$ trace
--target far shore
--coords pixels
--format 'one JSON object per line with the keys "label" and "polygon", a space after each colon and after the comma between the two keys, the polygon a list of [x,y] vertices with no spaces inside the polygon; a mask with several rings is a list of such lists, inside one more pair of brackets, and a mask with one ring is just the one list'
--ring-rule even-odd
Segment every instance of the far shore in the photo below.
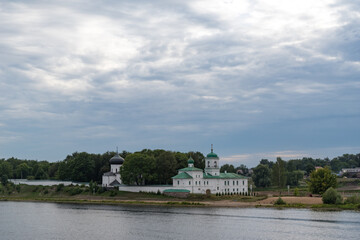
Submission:
{"label": "far shore", "polygon": [[129,192],[114,190],[106,190],[99,188],[93,191],[90,187],[84,185],[78,186],[68,185],[70,186],[59,185],[47,186],[19,184],[18,185],[8,184],[5,186],[0,186],[0,201],[16,201],[39,202],[65,203],[80,204],[125,205],[148,205],[171,206],[197,207],[236,208],[254,208],[263,207],[267,208],[271,207],[278,208],[303,208],[329,210],[360,210],[360,204],[356,204],[326,205],[322,204],[322,198],[318,196],[296,196],[282,195],[281,197],[285,204],[276,206],[276,202],[279,197],[274,194],[274,190],[270,195],[266,192],[257,192],[255,196],[233,195],[221,195],[223,196],[209,195],[191,194],[185,198],[178,198],[164,195],[159,193],[133,192]]}

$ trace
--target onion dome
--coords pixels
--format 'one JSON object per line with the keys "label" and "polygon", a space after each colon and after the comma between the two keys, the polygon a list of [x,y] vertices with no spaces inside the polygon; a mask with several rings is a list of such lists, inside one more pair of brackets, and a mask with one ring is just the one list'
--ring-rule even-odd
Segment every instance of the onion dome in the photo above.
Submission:
{"label": "onion dome", "polygon": [[217,154],[213,152],[213,147],[211,144],[211,151],[208,155],[207,153],[207,158],[218,158],[218,155]]}
{"label": "onion dome", "polygon": [[190,155],[190,158],[188,160],[188,164],[194,164],[194,161]]}
{"label": "onion dome", "polygon": [[124,160],[118,153],[110,159],[110,164],[123,164]]}

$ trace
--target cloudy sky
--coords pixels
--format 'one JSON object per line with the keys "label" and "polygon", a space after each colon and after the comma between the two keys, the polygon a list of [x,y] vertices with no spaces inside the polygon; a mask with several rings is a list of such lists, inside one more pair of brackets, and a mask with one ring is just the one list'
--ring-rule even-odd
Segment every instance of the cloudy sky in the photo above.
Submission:
{"label": "cloudy sky", "polygon": [[262,157],[274,160],[278,155],[286,159],[302,157],[333,157],[347,153],[360,153],[360,2],[349,0],[257,0],[121,1],[25,1],[0,1],[0,158],[16,157],[26,159],[57,161],[76,151],[99,153],[119,149],[133,152],[146,148],[179,151],[199,151],[205,154],[210,151],[210,144],[214,144],[214,150],[227,163],[255,166]]}

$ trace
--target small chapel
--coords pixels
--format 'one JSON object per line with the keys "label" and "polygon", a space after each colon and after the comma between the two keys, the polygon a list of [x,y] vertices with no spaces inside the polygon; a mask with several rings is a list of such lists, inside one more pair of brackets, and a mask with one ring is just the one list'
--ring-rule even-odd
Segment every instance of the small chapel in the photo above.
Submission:
{"label": "small chapel", "polygon": [[121,186],[122,182],[121,180],[120,169],[122,166],[124,162],[124,159],[118,154],[118,150],[116,154],[116,155],[111,158],[109,162],[110,162],[110,171],[103,174],[102,179],[102,187],[111,188],[113,188]]}

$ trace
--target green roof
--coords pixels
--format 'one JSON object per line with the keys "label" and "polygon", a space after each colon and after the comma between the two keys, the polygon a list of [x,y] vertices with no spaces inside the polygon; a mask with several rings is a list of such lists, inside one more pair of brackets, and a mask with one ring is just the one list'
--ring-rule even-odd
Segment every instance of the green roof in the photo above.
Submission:
{"label": "green roof", "polygon": [[188,167],[184,168],[178,170],[180,171],[202,171],[204,170],[194,167]]}
{"label": "green roof", "polygon": [[176,179],[192,179],[192,176],[191,176],[185,172],[182,172],[177,175],[171,178]]}
{"label": "green roof", "polygon": [[218,158],[218,155],[216,153],[210,152],[212,153],[207,154],[207,158]]}
{"label": "green roof", "polygon": [[163,191],[164,193],[177,192],[184,192],[188,193],[191,191],[184,189],[167,189]]}
{"label": "green roof", "polygon": [[188,161],[188,164],[194,164],[194,160],[190,157]]}
{"label": "green roof", "polygon": [[205,174],[204,172],[203,177],[205,179],[235,179],[233,178],[240,179],[246,179],[248,178],[241,175],[234,173],[220,173],[220,175],[218,176],[214,176],[210,174]]}

